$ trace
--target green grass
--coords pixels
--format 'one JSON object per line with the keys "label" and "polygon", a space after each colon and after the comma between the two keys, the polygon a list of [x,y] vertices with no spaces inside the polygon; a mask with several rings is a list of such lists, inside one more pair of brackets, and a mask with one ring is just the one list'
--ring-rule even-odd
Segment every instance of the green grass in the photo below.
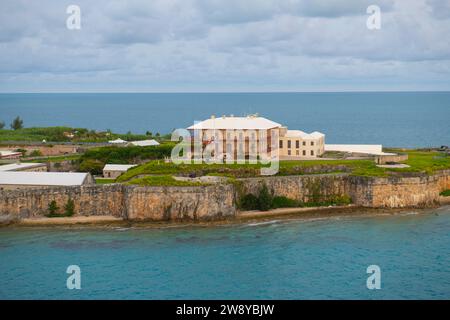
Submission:
{"label": "green grass", "polygon": [[74,154],[72,155],[56,156],[44,157],[40,157],[37,159],[31,160],[27,160],[27,158],[26,158],[21,159],[25,162],[34,162],[38,163],[43,162],[59,162],[73,160],[78,160],[81,158],[81,154]]}
{"label": "green grass", "polygon": [[96,184],[108,184],[115,183],[115,179],[110,179],[104,178],[106,179],[100,178],[96,179],[95,180]]}
{"label": "green grass", "polygon": [[175,179],[171,176],[165,175],[161,175],[157,176],[147,176],[133,179],[126,183],[129,185],[150,186],[203,186],[208,184],[198,182],[184,181],[179,181]]}
{"label": "green grass", "polygon": [[[333,173],[348,172],[355,176],[378,177],[387,177],[391,175],[396,175],[404,173],[424,173],[431,174],[439,170],[450,169],[450,157],[438,152],[412,151],[405,151],[409,154],[409,159],[403,163],[409,164],[411,168],[391,169],[380,168],[371,160],[316,160],[280,161],[279,176],[310,174]],[[260,164],[182,164],[178,165],[171,163],[166,163],[161,160],[157,160],[148,162],[132,169],[120,176],[117,180],[119,182],[125,182],[137,176],[146,175],[191,175],[200,176],[207,175],[222,176],[230,178],[236,178],[255,177],[260,176],[260,169],[264,166]]]}
{"label": "green grass", "polygon": [[[43,140],[50,142],[105,142],[119,138],[123,139],[127,141],[149,139],[149,136],[137,134],[118,134],[110,132],[98,132],[84,128],[75,128],[59,126],[57,127],[38,127],[24,128],[16,130],[2,129],[0,131],[0,141],[12,141],[35,142],[40,142]],[[74,137],[70,138],[65,135],[65,133],[73,133]]]}
{"label": "green grass", "polygon": [[442,196],[446,197],[450,197],[450,189],[448,189],[443,191],[439,194]]}

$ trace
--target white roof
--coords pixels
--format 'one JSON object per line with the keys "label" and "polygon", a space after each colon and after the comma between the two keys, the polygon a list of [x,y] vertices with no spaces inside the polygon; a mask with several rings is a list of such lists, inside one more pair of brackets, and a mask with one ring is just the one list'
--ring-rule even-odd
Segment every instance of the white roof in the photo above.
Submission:
{"label": "white roof", "polygon": [[0,156],[6,156],[15,155],[19,155],[22,153],[8,150],[0,150]]}
{"label": "white roof", "polygon": [[364,145],[348,144],[344,145],[330,144],[325,144],[324,149],[326,151],[337,151],[341,152],[360,153],[375,155],[394,155],[391,153],[386,153],[382,151],[382,145]]}
{"label": "white roof", "polygon": [[300,130],[287,130],[286,135],[284,136],[289,137],[307,139],[318,139],[325,136],[324,134],[316,131],[309,134],[306,133]]}
{"label": "white roof", "polygon": [[125,172],[129,169],[136,166],[137,165],[130,165],[112,164],[106,164],[103,169],[105,171],[118,171]]}
{"label": "white roof", "polygon": [[38,167],[45,165],[46,164],[40,163],[14,163],[12,164],[0,165],[0,171],[16,171],[25,169],[29,168]]}
{"label": "white roof", "polygon": [[272,121],[262,117],[253,116],[241,117],[235,117],[231,116],[229,117],[211,118],[195,124],[187,128],[190,129],[218,129],[241,130],[250,130],[265,129],[269,129],[277,127],[281,127],[281,124]]}
{"label": "white roof", "polygon": [[0,185],[25,185],[48,186],[73,186],[82,185],[88,176],[88,173],[77,173],[55,172],[22,172],[8,171],[0,172]]}
{"label": "white roof", "polygon": [[119,138],[119,139],[108,141],[109,143],[114,144],[120,144],[128,142],[124,140],[123,140]]}
{"label": "white roof", "polygon": [[160,143],[153,139],[149,140],[135,141],[131,142],[132,145],[137,146],[153,146],[160,145],[158,144]]}

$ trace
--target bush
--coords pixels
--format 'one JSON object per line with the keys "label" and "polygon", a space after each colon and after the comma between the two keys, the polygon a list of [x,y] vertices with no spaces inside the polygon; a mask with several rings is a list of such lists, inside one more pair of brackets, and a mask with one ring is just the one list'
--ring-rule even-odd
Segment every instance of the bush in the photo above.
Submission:
{"label": "bush", "polygon": [[65,212],[65,216],[69,216],[69,217],[74,215],[75,211],[74,210],[75,205],[73,200],[69,198],[65,206],[64,205]]}
{"label": "bush", "polygon": [[442,196],[446,197],[450,197],[450,189],[448,189],[443,191],[439,194]]}
{"label": "bush", "polygon": [[269,211],[272,205],[272,195],[270,194],[266,184],[265,184],[260,188],[258,198],[258,209],[262,211]]}
{"label": "bush", "polygon": [[303,205],[300,202],[293,199],[288,198],[284,196],[275,196],[272,201],[272,208],[276,209],[277,208],[282,208],[299,207]]}
{"label": "bush", "polygon": [[30,153],[30,157],[38,157],[42,156],[42,152],[39,150],[34,150]]}
{"label": "bush", "polygon": [[102,174],[103,169],[104,165],[105,164],[98,160],[88,159],[84,159],[80,164],[80,168],[79,166],[80,171],[85,172],[89,172],[94,175],[98,175]]}
{"label": "bush", "polygon": [[247,194],[243,196],[240,201],[240,207],[245,210],[257,210],[258,208],[258,199],[255,195],[251,194]]}
{"label": "bush", "polygon": [[53,200],[53,202],[52,200],[48,206],[48,210],[49,216],[53,216],[57,215],[57,213],[59,209],[55,200]]}

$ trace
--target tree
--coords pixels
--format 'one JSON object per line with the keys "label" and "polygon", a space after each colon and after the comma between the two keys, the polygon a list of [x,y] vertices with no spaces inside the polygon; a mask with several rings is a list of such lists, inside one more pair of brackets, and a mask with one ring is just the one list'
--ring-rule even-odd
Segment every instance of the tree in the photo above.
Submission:
{"label": "tree", "polygon": [[146,134],[147,136],[152,137],[152,132],[151,131],[147,131]]}
{"label": "tree", "polygon": [[0,131],[2,128],[3,130],[5,126],[5,122],[1,121],[0,122]]}
{"label": "tree", "polygon": [[272,198],[271,194],[270,194],[266,184],[265,184],[260,188],[258,198],[258,209],[262,211],[267,211],[271,208],[272,204]]}
{"label": "tree", "polygon": [[11,129],[15,130],[22,129],[23,127],[23,121],[18,115],[13,121],[10,126],[11,126]]}
{"label": "tree", "polygon": [[48,211],[50,216],[58,214],[57,213],[57,212],[59,209],[55,200],[51,201],[48,207]]}
{"label": "tree", "polygon": [[64,207],[65,211],[65,215],[68,216],[73,216],[75,212],[74,210],[75,206],[74,207],[74,202],[73,200],[69,198],[67,202]]}

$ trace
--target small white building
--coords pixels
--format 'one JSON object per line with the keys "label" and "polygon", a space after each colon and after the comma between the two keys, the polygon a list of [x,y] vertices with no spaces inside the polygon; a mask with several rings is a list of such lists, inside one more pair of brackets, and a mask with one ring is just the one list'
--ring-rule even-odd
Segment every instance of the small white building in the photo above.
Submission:
{"label": "small white building", "polygon": [[129,169],[134,167],[137,165],[131,165],[111,164],[106,164],[104,168],[103,169],[103,176],[104,178],[108,178],[115,179],[125,172],[129,170]]}
{"label": "small white building", "polygon": [[160,143],[153,139],[149,140],[136,141],[130,142],[131,145],[136,146],[146,147],[147,146],[155,146],[160,145]]}
{"label": "small white building", "polygon": [[108,141],[109,144],[124,144],[128,142],[122,139],[119,138],[114,140]]}
{"label": "small white building", "polygon": [[26,172],[4,171],[0,171],[0,190],[22,189],[29,188],[59,186],[77,186],[94,184],[95,182],[92,176],[88,173],[77,173],[55,172]]}
{"label": "small white building", "polygon": [[0,165],[0,172],[3,171],[17,171],[38,172],[47,172],[47,165],[44,163],[14,163],[10,164]]}
{"label": "small white building", "polygon": [[14,151],[6,150],[0,150],[0,159],[18,159],[23,155],[21,154],[23,153]]}

